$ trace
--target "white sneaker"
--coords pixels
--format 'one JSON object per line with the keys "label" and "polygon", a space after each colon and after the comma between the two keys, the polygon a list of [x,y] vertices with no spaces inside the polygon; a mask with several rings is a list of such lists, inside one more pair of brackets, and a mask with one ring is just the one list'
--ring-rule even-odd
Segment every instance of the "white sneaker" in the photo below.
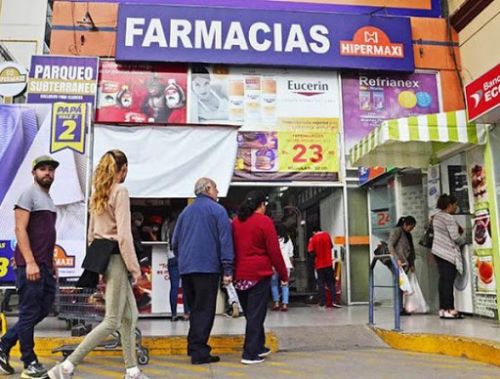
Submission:
{"label": "white sneaker", "polygon": [[133,376],[128,374],[128,373],[125,374],[124,379],[149,379],[143,372],[139,372],[137,375],[133,375]]}
{"label": "white sneaker", "polygon": [[73,376],[73,372],[69,373],[64,371],[62,365],[63,364],[57,363],[53,368],[49,370],[47,374],[50,379],[71,379]]}
{"label": "white sneaker", "polygon": [[262,358],[258,358],[256,359],[241,359],[241,363],[246,365],[250,365],[262,363],[266,360]]}

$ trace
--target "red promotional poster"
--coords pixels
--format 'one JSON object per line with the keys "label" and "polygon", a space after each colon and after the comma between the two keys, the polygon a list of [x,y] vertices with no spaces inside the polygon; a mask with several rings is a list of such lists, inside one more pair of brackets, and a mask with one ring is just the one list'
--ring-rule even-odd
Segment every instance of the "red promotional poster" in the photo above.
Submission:
{"label": "red promotional poster", "polygon": [[121,64],[111,60],[101,60],[98,84],[98,96],[96,114],[96,122],[109,123],[145,123],[168,124],[186,124],[186,100],[187,66],[170,64]]}

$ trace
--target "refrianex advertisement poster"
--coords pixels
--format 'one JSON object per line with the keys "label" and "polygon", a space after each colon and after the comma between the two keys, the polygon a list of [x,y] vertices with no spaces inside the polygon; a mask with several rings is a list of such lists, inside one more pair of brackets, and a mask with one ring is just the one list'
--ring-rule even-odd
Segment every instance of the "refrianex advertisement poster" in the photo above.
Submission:
{"label": "refrianex advertisement poster", "polygon": [[101,60],[98,87],[98,97],[96,115],[96,122],[107,123],[146,123],[169,124],[186,124],[186,100],[187,66],[171,64],[121,64],[111,60]]}
{"label": "refrianex advertisement poster", "polygon": [[344,137],[346,152],[370,132],[384,120],[435,113],[440,112],[440,102],[436,74],[432,73],[421,73],[402,75],[361,73],[361,74],[342,75],[343,112],[344,120]]}
{"label": "refrianex advertisement poster", "polygon": [[339,123],[340,109],[338,76],[336,72],[322,73],[299,70],[264,69],[205,66],[193,66],[190,77],[190,109],[189,122],[205,124],[232,124],[241,125],[238,141],[238,156],[236,162],[235,180],[254,180],[258,179],[275,180],[308,180],[315,179],[336,180],[339,169]]}

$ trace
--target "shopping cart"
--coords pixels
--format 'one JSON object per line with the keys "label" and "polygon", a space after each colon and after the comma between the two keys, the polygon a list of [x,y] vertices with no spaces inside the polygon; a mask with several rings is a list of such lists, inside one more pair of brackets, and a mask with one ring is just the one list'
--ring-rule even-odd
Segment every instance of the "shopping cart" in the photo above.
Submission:
{"label": "shopping cart", "polygon": [[[58,318],[66,321],[67,327],[71,332],[71,336],[81,336],[86,334],[91,331],[93,327],[103,320],[105,312],[104,295],[102,288],[94,289],[67,287],[61,287],[56,298],[56,307],[58,314]],[[149,352],[147,348],[142,345],[142,334],[138,328],[136,328],[136,347],[138,363],[145,366],[149,361]],[[117,330],[107,339],[98,346],[94,351],[102,351],[119,350],[121,347],[120,340],[120,335]],[[61,353],[65,359],[69,355],[77,348],[77,344],[63,345],[53,350],[52,353]]]}

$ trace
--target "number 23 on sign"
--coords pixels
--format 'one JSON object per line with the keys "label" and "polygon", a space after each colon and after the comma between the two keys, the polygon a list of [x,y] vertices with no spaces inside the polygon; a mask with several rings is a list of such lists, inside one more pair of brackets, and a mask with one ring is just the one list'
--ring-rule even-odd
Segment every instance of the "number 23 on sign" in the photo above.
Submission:
{"label": "number 23 on sign", "polygon": [[302,133],[282,132],[278,135],[279,157],[279,170],[284,172],[288,171],[331,172],[338,172],[339,159],[337,147],[337,134],[331,133]]}

